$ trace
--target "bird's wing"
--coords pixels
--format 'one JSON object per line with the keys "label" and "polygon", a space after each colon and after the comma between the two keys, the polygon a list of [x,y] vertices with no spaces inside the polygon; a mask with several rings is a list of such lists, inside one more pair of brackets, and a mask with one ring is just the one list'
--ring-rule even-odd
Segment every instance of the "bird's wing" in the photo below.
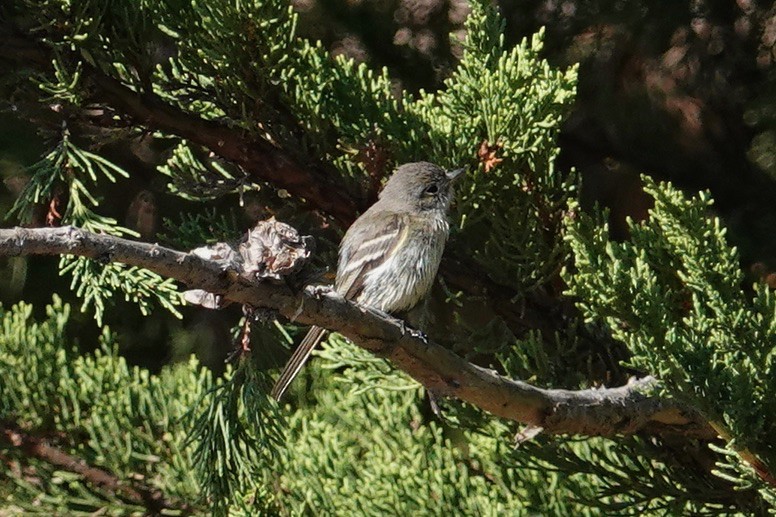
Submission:
{"label": "bird's wing", "polygon": [[340,247],[337,276],[335,282],[335,290],[348,299],[356,300],[364,288],[364,283],[368,273],[385,263],[386,259],[392,256],[394,251],[403,245],[409,234],[409,227],[405,215],[387,212],[377,212],[373,214],[367,212],[353,224],[344,237]]}
{"label": "bird's wing", "polygon": [[[365,277],[369,272],[383,264],[385,260],[398,247],[402,245],[408,234],[408,226],[404,217],[399,214],[380,212],[375,214],[368,211],[353,224],[344,237],[340,247],[338,270],[334,288],[347,299],[357,299],[363,288]],[[325,329],[313,326],[292,356],[272,389],[272,396],[279,401],[291,383],[304,365],[323,336]]]}

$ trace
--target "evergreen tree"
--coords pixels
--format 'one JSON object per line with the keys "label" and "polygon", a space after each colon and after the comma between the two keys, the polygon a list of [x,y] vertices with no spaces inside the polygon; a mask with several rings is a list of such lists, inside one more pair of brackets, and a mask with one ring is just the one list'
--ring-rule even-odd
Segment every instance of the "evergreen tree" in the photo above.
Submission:
{"label": "evergreen tree", "polygon": [[[775,376],[776,303],[766,285],[745,286],[738,259],[705,193],[689,195],[645,177],[646,190],[656,201],[647,221],[630,224],[626,242],[610,240],[603,210],[586,213],[578,205],[579,179],[556,166],[559,128],[575,97],[576,69],[556,70],[541,57],[542,32],[512,49],[505,44],[502,19],[488,3],[473,2],[461,59],[441,90],[411,95],[397,88],[388,74],[330,54],[295,34],[296,16],[283,0],[206,1],[15,0],[0,7],[4,91],[19,116],[36,122],[49,145],[7,216],[25,227],[73,225],[86,231],[0,230],[0,255],[61,254],[59,269],[102,330],[92,343],[72,330],[84,326],[56,293],[45,309],[21,302],[0,311],[0,410],[3,510],[8,513],[217,514],[627,514],[764,513],[776,509]],[[427,349],[397,331],[399,324],[330,298],[305,305],[291,303],[315,298],[301,288],[335,260],[336,244],[349,223],[375,199],[381,183],[397,164],[422,159],[447,167],[467,166],[451,217],[453,230],[433,296]],[[119,353],[120,335],[101,323],[112,310],[182,316],[181,285],[212,291],[223,285],[225,302],[244,303],[244,318],[226,308],[220,313],[246,347],[222,374],[191,358],[166,365],[157,371],[130,365]],[[246,229],[236,214],[245,202],[317,239],[317,249],[305,269],[230,299],[228,267],[186,254],[190,277],[166,263],[168,247],[184,251],[207,244],[238,241]],[[157,173],[183,212],[149,235],[139,218],[121,225],[106,198],[134,172],[106,157],[111,143],[130,141],[149,148]],[[293,388],[290,403],[278,407],[267,390],[305,322],[336,321],[334,310],[347,314]],[[422,387],[412,376],[448,386],[440,418],[430,414]],[[133,248],[119,237],[141,239],[158,245]],[[387,348],[370,347],[364,329]],[[436,350],[438,365],[421,353]],[[257,291],[275,297],[250,298]]]}

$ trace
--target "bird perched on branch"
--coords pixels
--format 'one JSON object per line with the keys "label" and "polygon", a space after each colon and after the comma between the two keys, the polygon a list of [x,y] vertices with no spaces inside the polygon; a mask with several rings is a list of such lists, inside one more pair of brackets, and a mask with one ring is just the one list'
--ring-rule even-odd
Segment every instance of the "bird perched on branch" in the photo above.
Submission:
{"label": "bird perched on branch", "polygon": [[[430,289],[437,272],[449,232],[447,214],[453,194],[453,185],[464,169],[447,171],[431,163],[417,162],[400,165],[388,180],[375,203],[351,225],[340,244],[338,266],[334,289],[346,298],[367,306],[391,313],[407,311],[423,299]],[[291,358],[272,389],[272,396],[279,401],[323,336],[325,329],[313,325]]]}

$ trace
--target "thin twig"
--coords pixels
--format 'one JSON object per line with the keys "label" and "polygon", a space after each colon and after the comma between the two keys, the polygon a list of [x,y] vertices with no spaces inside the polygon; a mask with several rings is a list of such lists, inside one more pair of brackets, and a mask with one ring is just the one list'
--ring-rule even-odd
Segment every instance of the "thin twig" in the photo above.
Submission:
{"label": "thin twig", "polygon": [[181,502],[172,502],[166,499],[160,490],[137,483],[127,484],[108,471],[89,465],[80,458],[71,455],[48,443],[46,439],[37,436],[23,429],[13,422],[3,421],[0,424],[0,441],[21,450],[26,456],[36,458],[58,468],[81,475],[88,483],[128,501],[146,508],[149,515],[160,515],[165,509],[172,509],[187,515],[194,511],[188,504]]}

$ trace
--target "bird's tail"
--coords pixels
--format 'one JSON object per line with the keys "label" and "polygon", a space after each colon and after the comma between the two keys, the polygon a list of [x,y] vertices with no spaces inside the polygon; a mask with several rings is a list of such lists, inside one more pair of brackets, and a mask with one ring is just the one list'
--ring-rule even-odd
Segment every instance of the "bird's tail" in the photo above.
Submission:
{"label": "bird's tail", "polygon": [[270,395],[278,401],[280,401],[285,392],[311,355],[311,353],[320,341],[326,329],[314,325],[309,331],[284,368],[280,376],[273,387]]}

